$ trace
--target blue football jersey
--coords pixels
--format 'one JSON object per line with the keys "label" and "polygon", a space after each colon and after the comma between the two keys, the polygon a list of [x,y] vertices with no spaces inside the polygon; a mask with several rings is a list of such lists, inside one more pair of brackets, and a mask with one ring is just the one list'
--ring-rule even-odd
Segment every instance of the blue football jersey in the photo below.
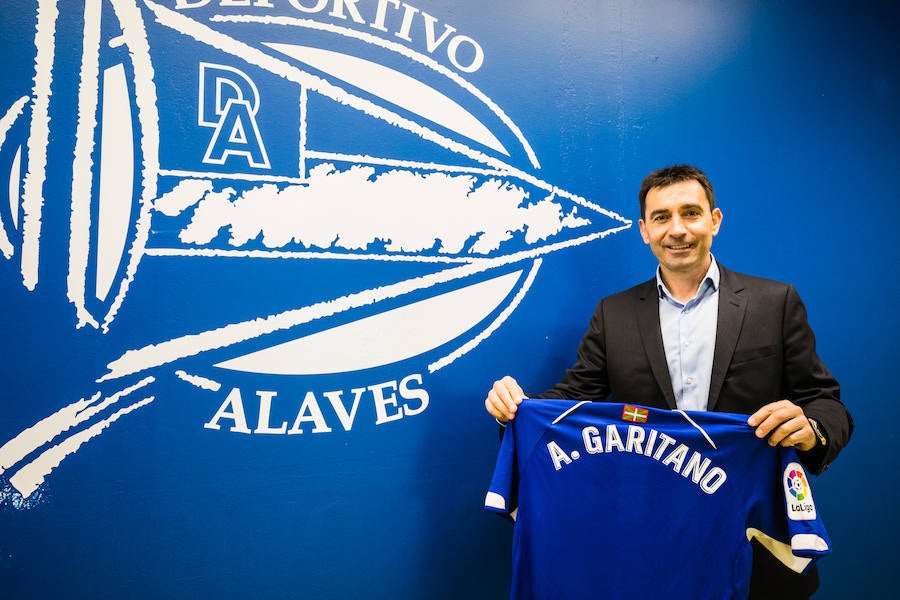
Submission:
{"label": "blue football jersey", "polygon": [[830,542],[812,498],[808,477],[793,448],[772,447],[756,437],[745,415],[661,410],[623,404],[526,399],[506,429],[485,507],[514,518],[512,599],[658,599],[673,600],[736,599],[748,596],[752,557],[751,539],[756,538],[788,567],[802,573],[820,556],[830,552]]}

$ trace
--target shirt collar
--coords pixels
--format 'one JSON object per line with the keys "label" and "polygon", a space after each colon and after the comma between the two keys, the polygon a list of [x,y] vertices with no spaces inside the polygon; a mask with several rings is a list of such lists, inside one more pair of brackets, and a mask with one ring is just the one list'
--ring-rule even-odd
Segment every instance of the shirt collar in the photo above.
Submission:
{"label": "shirt collar", "polygon": [[[697,293],[695,297],[700,296],[708,290],[713,293],[718,290],[720,282],[720,273],[715,258],[711,254],[711,263],[704,278],[699,285]],[[665,285],[661,276],[661,271],[658,265],[656,272],[656,281],[659,298],[672,298],[671,294]]]}

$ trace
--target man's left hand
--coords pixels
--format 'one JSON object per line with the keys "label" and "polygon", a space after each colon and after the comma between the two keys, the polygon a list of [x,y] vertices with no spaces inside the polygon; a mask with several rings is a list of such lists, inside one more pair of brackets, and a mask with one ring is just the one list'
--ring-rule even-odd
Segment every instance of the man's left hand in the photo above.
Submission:
{"label": "man's left hand", "polygon": [[815,433],[801,407],[785,399],[764,406],[748,418],[748,424],[755,429],[758,438],[767,438],[770,446],[796,447],[799,451],[808,451],[815,447],[817,440]]}

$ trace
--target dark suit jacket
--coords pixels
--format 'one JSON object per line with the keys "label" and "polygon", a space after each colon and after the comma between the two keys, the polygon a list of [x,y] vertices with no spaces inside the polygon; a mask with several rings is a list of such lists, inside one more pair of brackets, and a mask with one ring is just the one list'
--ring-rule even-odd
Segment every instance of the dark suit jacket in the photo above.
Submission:
{"label": "dark suit jacket", "polygon": [[[840,400],[840,386],[816,354],[815,339],[800,297],[791,285],[729,271],[720,265],[719,306],[716,339],[707,410],[751,414],[766,404],[786,398],[801,406],[806,414],[820,423],[828,439],[827,451],[803,458],[811,472],[820,473],[849,441],[853,426],[851,417]],[[579,348],[577,361],[565,374],[563,380],[540,396],[587,400],[606,400],[672,409],[676,406],[661,334],[656,278],[606,298],[598,304]]]}
{"label": "dark suit jacket", "polygon": [[[799,454],[808,470],[820,474],[848,442],[853,428],[852,419],[840,400],[840,386],[816,354],[814,336],[800,297],[791,285],[731,272],[720,265],[719,314],[707,410],[751,414],[766,404],[786,398],[801,406],[807,416],[815,419],[825,431],[828,442],[827,448]],[[656,278],[600,301],[580,346],[576,363],[566,372],[562,381],[540,396],[598,401],[605,400],[674,409],[676,405],[664,349],[659,318]],[[808,597],[819,585],[816,571],[799,577],[756,547],[750,597],[763,599]]]}

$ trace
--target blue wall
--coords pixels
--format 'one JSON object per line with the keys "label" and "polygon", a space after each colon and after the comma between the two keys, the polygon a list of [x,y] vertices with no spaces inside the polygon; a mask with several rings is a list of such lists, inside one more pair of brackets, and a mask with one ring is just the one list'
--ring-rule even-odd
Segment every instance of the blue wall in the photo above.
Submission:
{"label": "blue wall", "polygon": [[[677,162],[696,164],[711,176],[725,219],[713,251],[727,267],[796,284],[817,334],[820,354],[840,381],[857,426],[851,445],[813,485],[835,548],[821,563],[822,598],[888,597],[880,582],[895,557],[883,544],[900,534],[900,487],[893,476],[898,411],[888,384],[898,301],[898,246],[890,211],[898,205],[898,13],[892,3],[668,2],[422,1],[377,13],[377,0],[346,4],[308,0],[228,2],[194,0],[48,1],[0,6],[4,68],[0,75],[0,332],[0,370],[0,589],[41,597],[105,597],[498,598],[508,590],[510,527],[480,509],[497,450],[496,426],[484,412],[483,397],[495,378],[513,373],[527,389],[545,389],[569,366],[596,299],[648,278],[656,265],[637,232],[636,188],[647,171]],[[201,63],[223,82],[222,96],[201,93]],[[502,201],[526,193],[527,221]],[[484,193],[472,201],[459,191],[460,176]],[[514,234],[482,247],[478,241],[506,226]],[[340,61],[347,55],[375,62],[363,69]],[[551,213],[536,210],[548,195]],[[353,180],[353,167],[372,173]]]}

